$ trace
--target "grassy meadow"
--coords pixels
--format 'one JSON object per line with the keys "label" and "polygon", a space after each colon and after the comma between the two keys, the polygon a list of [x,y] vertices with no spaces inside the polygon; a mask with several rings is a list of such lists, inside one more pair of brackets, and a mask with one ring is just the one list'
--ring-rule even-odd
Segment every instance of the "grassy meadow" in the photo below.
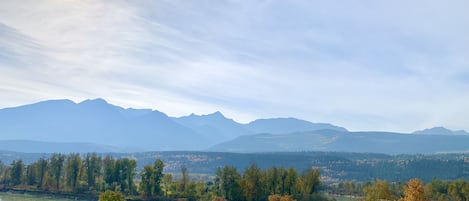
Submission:
{"label": "grassy meadow", "polygon": [[0,201],[72,201],[71,199],[57,198],[52,197],[48,196],[35,195],[27,194],[18,194],[1,192],[0,195]]}

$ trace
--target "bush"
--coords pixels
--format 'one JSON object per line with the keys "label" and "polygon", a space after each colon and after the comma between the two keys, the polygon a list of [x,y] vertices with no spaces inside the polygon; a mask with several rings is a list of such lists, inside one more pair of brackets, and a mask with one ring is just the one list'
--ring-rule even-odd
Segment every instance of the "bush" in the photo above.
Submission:
{"label": "bush", "polygon": [[123,196],[120,192],[107,190],[106,192],[100,193],[99,197],[99,201],[125,201],[124,197]]}

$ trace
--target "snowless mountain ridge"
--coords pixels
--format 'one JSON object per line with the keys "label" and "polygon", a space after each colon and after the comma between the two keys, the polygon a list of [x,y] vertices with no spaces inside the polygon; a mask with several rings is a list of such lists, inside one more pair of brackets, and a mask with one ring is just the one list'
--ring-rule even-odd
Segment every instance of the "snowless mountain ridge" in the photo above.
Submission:
{"label": "snowless mountain ridge", "polygon": [[[94,99],[76,103],[69,100],[50,100],[22,106],[0,109],[0,142],[7,140],[3,149],[23,148],[18,151],[31,152],[36,150],[47,153],[48,148],[59,147],[62,152],[68,147],[74,147],[76,151],[81,147],[86,147],[86,151],[97,151],[124,152],[128,150],[151,150],[155,151],[168,150],[204,150],[211,149],[219,151],[227,151],[220,146],[227,143],[233,146],[230,150],[241,152],[255,151],[244,142],[240,144],[234,143],[228,143],[248,137],[253,137],[259,134],[267,134],[275,137],[282,136],[280,148],[272,145],[272,149],[264,149],[260,151],[312,151],[316,150],[341,151],[331,145],[350,134],[354,135],[358,132],[350,132],[345,128],[326,123],[316,123],[294,118],[281,118],[259,119],[246,124],[242,124],[226,117],[220,112],[204,115],[197,115],[193,114],[181,117],[170,117],[164,113],[153,109],[127,109],[110,104],[103,99]],[[468,133],[464,131],[454,131],[441,127],[436,127],[412,133],[423,138],[430,135],[444,135],[443,139],[465,136],[469,137]],[[298,138],[298,133],[307,133],[327,136],[318,141],[317,136],[302,137]],[[360,132],[366,134],[364,138],[376,137],[383,134],[383,132]],[[348,147],[367,142],[358,142],[355,138],[342,146]],[[387,150],[373,150],[377,147],[367,149],[357,151],[387,153]],[[61,143],[79,143],[67,146],[59,146]],[[395,136],[396,133],[389,133],[383,136]],[[388,142],[398,143],[400,140],[392,140]],[[261,147],[262,141],[253,147]],[[14,141],[22,146],[14,146]],[[329,132],[338,133],[340,135],[333,135]],[[314,145],[306,143],[313,141]],[[357,149],[342,149],[345,151]],[[299,147],[302,143],[305,147]]]}

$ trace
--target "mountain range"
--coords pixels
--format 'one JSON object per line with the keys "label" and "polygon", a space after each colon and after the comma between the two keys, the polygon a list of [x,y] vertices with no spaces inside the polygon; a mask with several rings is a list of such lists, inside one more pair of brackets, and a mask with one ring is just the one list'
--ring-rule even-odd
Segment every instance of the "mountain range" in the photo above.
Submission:
{"label": "mountain range", "polygon": [[239,123],[226,117],[220,112],[204,115],[197,115],[193,114],[181,117],[171,117],[157,110],[124,108],[110,104],[101,98],[77,103],[69,100],[50,100],[22,106],[0,109],[0,150],[28,152],[118,152],[141,151],[186,150],[201,150],[243,152],[310,151],[339,151],[391,153],[427,153],[450,152],[467,152],[469,148],[469,134],[464,131],[452,131],[442,127],[437,127],[408,134],[385,132],[350,132],[342,127],[326,123],[316,123],[294,118],[281,118],[259,119],[246,124]]}
{"label": "mountain range", "polygon": [[368,152],[394,154],[416,154],[425,153],[429,154],[440,153],[460,153],[469,151],[469,135],[422,135],[382,132],[345,132],[330,130],[319,130],[315,131],[300,132],[285,134],[258,134],[246,136],[242,136],[236,139],[216,145],[210,148],[211,151],[236,152],[298,152],[305,151],[346,152],[369,153]]}

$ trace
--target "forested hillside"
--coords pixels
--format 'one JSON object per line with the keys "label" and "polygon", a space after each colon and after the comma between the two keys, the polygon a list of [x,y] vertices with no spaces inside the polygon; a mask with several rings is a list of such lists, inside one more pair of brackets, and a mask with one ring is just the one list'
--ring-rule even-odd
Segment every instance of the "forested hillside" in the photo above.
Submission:
{"label": "forested hillside", "polygon": [[[187,167],[195,176],[207,178],[215,173],[218,167],[222,167],[226,165],[235,167],[241,170],[246,168],[255,163],[259,168],[264,169],[274,166],[288,168],[293,167],[300,171],[313,167],[320,168],[325,182],[331,183],[339,181],[367,181],[377,179],[384,179],[393,182],[401,182],[409,180],[411,178],[419,178],[426,182],[430,181],[434,178],[447,179],[469,178],[469,155],[465,154],[412,155],[400,155],[372,154],[328,152],[298,152],[276,153],[248,153],[244,154],[238,153],[196,152],[140,152],[136,153],[126,153],[120,154],[116,153],[102,154],[97,154],[102,157],[111,156],[115,158],[131,158],[136,160],[136,168],[140,170],[144,165],[151,164],[155,158],[159,158],[166,163],[165,172],[172,173],[178,173],[183,165]],[[29,164],[37,160],[41,157],[50,157],[52,154],[29,154],[10,152],[0,152],[0,159],[5,164],[9,164],[14,160],[22,159],[25,164]]]}

